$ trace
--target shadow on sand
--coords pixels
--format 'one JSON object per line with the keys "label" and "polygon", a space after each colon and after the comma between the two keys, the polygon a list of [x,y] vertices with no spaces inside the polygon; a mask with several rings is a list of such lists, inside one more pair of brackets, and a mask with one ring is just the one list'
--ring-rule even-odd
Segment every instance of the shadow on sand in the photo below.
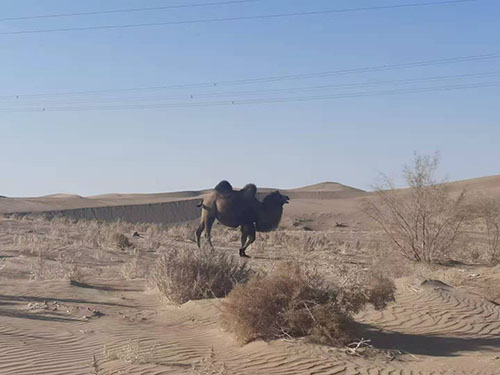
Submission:
{"label": "shadow on sand", "polygon": [[81,321],[81,319],[72,318],[61,316],[52,311],[43,313],[39,313],[24,311],[4,309],[0,309],[0,317],[6,317],[23,319],[38,320],[42,321],[65,322],[70,322]]}
{"label": "shadow on sand", "polygon": [[103,285],[87,284],[89,283],[79,282],[74,280],[70,280],[70,285],[83,288],[92,289],[103,291],[107,291],[126,292],[141,292],[145,291],[143,289],[133,288],[119,288]]}
{"label": "shadow on sand", "polygon": [[496,335],[492,335],[489,337],[458,337],[424,334],[420,335],[403,333],[391,331],[381,331],[377,327],[366,324],[358,323],[358,334],[362,337],[371,339],[373,345],[379,349],[388,349],[398,350],[416,355],[437,356],[459,356],[460,352],[471,351],[489,350],[500,352],[500,336]]}
{"label": "shadow on sand", "polygon": [[132,308],[136,306],[115,303],[111,303],[95,301],[90,301],[82,299],[66,298],[42,297],[28,296],[24,296],[0,295],[0,305],[26,304],[31,302],[35,302],[42,303],[46,301],[52,301],[60,303],[72,303],[94,305],[99,305],[119,307]]}

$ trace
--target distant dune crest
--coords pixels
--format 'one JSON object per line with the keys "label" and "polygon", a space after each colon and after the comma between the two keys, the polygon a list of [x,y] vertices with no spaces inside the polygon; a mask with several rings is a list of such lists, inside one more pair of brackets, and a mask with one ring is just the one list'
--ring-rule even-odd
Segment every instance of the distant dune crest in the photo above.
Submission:
{"label": "distant dune crest", "polygon": [[290,190],[295,191],[317,191],[322,192],[326,191],[330,192],[345,191],[355,191],[364,192],[363,190],[352,187],[335,182],[323,182],[298,188]]}
{"label": "distant dune crest", "polygon": [[[149,221],[161,217],[162,222],[181,222],[195,219],[199,213],[194,208],[194,201],[198,202],[199,198],[213,190],[211,189],[195,191],[184,191],[165,193],[139,194],[118,193],[106,194],[89,197],[63,193],[49,195],[41,197],[19,198],[4,198],[0,200],[0,213],[16,213],[49,212],[63,211],[70,215],[72,210],[89,210],[94,215],[104,216],[108,219],[118,219],[127,220],[133,216],[135,221]],[[337,215],[345,210],[339,206],[351,207],[348,211],[356,211],[359,204],[359,198],[371,196],[372,193],[336,182],[323,182],[293,189],[279,189],[291,198],[292,205],[287,209],[287,214],[300,216],[310,211],[311,207],[323,207],[324,212]],[[458,191],[464,189],[471,193],[479,193],[489,196],[500,196],[500,175],[450,182],[452,189]],[[260,200],[264,194],[277,189],[259,188],[257,196]],[[167,207],[171,208],[176,207],[176,212],[163,212]],[[84,218],[89,214],[85,211]],[[104,213],[97,212],[104,209]],[[140,215],[134,211],[141,211]],[[337,221],[343,219],[338,216]],[[74,215],[80,216],[81,212]]]}

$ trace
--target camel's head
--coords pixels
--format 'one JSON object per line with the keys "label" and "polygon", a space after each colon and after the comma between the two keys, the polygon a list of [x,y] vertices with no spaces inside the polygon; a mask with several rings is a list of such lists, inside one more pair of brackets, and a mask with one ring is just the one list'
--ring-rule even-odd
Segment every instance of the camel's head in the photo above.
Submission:
{"label": "camel's head", "polygon": [[266,205],[276,205],[281,207],[282,206],[289,203],[290,198],[286,195],[282,195],[279,191],[274,191],[266,196],[264,199],[263,203]]}

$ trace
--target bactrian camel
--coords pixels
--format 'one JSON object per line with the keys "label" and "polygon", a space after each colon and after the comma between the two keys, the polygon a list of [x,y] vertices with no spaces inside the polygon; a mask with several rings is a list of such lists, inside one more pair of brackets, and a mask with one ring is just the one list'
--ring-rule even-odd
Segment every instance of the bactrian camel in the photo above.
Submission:
{"label": "bactrian camel", "polygon": [[234,228],[240,227],[241,231],[241,247],[239,251],[240,256],[247,257],[245,250],[255,241],[256,235],[256,231],[263,232],[268,232],[277,228],[280,222],[283,211],[283,205],[289,203],[289,197],[281,194],[278,190],[266,195],[261,203],[256,197],[257,189],[254,184],[249,184],[240,190],[234,190],[229,182],[222,181],[215,187],[214,191],[205,197],[198,207],[202,207],[201,219],[200,224],[196,232],[197,245],[200,247],[200,239],[204,230],[209,244],[213,246],[211,240],[211,231],[215,218],[223,225]]}

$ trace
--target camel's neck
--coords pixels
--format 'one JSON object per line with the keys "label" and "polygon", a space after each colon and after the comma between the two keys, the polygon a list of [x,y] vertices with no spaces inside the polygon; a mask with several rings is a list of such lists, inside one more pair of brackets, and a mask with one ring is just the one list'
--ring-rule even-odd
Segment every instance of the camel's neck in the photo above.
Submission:
{"label": "camel's neck", "polygon": [[256,225],[257,231],[262,232],[266,232],[274,230],[278,227],[281,220],[282,215],[283,211],[283,207],[279,206],[269,207],[263,206],[258,218]]}

